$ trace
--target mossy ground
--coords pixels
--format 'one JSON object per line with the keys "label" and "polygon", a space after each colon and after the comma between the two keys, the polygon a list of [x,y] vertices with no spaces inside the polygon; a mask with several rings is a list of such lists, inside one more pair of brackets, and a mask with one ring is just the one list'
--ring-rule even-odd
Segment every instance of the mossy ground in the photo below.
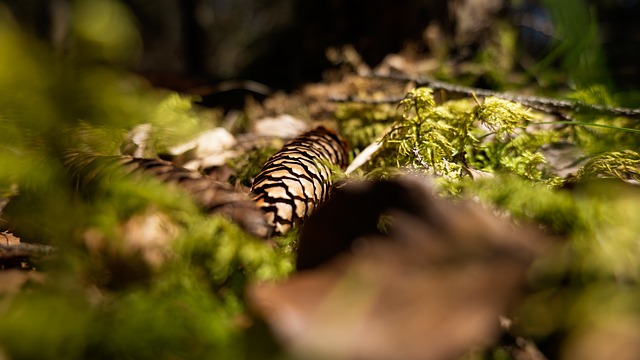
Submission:
{"label": "mossy ground", "polygon": [[[13,55],[0,57],[0,132],[4,135],[0,151],[0,187],[5,195],[21,195],[12,211],[23,241],[54,244],[60,249],[53,259],[36,263],[36,270],[48,275],[44,283],[32,283],[0,297],[0,355],[12,359],[53,358],[255,358],[254,346],[265,350],[264,357],[277,356],[279,350],[268,343],[268,332],[252,326],[243,298],[244,287],[250,281],[283,279],[293,271],[296,232],[271,242],[254,239],[223,218],[203,216],[188,198],[153,179],[135,181],[125,176],[101,177],[94,192],[80,196],[65,169],[66,154],[73,150],[105,155],[118,154],[127,134],[138,124],[151,123],[149,155],[158,154],[205,129],[224,124],[222,112],[197,107],[196,98],[151,88],[145,82],[123,69],[137,38],[120,32],[108,38],[84,19],[73,26],[77,49],[102,49],[58,56],[10,26],[0,26],[0,53]],[[320,99],[340,93],[380,99],[386,88],[378,82],[344,75],[337,82],[312,84],[295,94],[281,94],[246,109],[247,121],[276,110],[334,122],[350,144],[353,158],[367,146],[379,140],[383,145],[355,174],[373,178],[408,169],[436,176],[442,196],[476,198],[518,222],[535,224],[558,239],[558,250],[537,262],[531,272],[531,293],[515,311],[514,333],[534,340],[542,350],[569,357],[587,347],[586,341],[605,341],[597,334],[611,328],[630,338],[637,335],[638,325],[621,319],[639,319],[638,298],[640,288],[639,199],[640,126],[638,120],[602,115],[569,114],[568,118],[558,118],[497,97],[450,99],[429,88],[412,88],[408,91],[390,82],[387,95],[402,95],[405,99],[393,104],[337,103]],[[140,265],[140,254],[127,255],[120,227],[128,218],[151,210],[167,217],[176,230],[170,244],[171,254],[160,266]],[[259,148],[230,161],[237,182],[246,186],[274,148]],[[512,71],[513,64],[500,62],[500,69],[487,66],[496,52],[487,48],[475,59],[480,65],[467,74],[471,81],[482,75],[501,87],[509,80],[500,74]],[[580,150],[573,160],[574,171],[560,175],[554,157],[545,150],[560,144]],[[597,84],[576,90],[569,96],[585,102],[615,104],[614,98]],[[109,238],[109,256],[92,253],[87,246],[87,233]],[[503,54],[513,44],[512,33],[497,33],[494,44]],[[477,357],[501,359],[508,355],[493,347]],[[446,79],[447,66],[439,74]]]}

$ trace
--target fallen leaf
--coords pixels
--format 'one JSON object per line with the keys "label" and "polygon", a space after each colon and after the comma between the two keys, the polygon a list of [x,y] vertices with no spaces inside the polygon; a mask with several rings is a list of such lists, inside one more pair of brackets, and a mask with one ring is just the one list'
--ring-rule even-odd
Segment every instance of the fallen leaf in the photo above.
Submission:
{"label": "fallen leaf", "polygon": [[[299,250],[305,253],[298,263],[300,271],[285,282],[255,284],[248,288],[248,300],[254,310],[265,319],[288,350],[296,355],[330,359],[453,359],[490,345],[496,341],[501,333],[500,316],[508,313],[524,288],[528,267],[541,251],[541,237],[531,230],[519,229],[470,202],[459,205],[434,197],[425,179],[405,177],[396,180],[347,184],[334,193],[328,203],[309,219],[302,231]],[[391,218],[389,230],[383,231],[377,227],[382,214]]]}

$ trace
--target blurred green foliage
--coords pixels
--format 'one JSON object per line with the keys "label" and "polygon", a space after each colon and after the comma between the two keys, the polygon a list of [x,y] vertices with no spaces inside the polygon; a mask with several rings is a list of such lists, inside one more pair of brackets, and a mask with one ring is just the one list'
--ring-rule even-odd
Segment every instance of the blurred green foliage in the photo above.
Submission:
{"label": "blurred green foliage", "polygon": [[[20,293],[0,295],[0,353],[12,359],[157,358],[242,358],[246,348],[241,325],[246,310],[241,296],[248,281],[280,278],[292,271],[292,255],[251,237],[223,218],[203,216],[187,196],[154,179],[131,179],[116,167],[94,177],[91,189],[80,194],[74,176],[68,172],[69,154],[78,152],[99,155],[116,155],[129,132],[139,124],[151,124],[148,144],[158,153],[212,125],[196,109],[191,98],[152,88],[125,69],[140,50],[141,43],[131,16],[119,1],[73,1],[68,50],[56,52],[24,35],[8,20],[0,24],[0,101],[0,186],[4,195],[15,195],[2,216],[9,216],[24,241],[54,244],[59,250],[54,258],[36,265],[48,275],[43,284],[28,284]],[[133,216],[142,215],[150,211],[160,213],[177,229],[167,245],[169,255],[158,265],[144,264],[144,254],[128,250],[122,224]],[[90,237],[96,238],[104,253],[91,252]],[[5,12],[0,17],[10,19]]]}

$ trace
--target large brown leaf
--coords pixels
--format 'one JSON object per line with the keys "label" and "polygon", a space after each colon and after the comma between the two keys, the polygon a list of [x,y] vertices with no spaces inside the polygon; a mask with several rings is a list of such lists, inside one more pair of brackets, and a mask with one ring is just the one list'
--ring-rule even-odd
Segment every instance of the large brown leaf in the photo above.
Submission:
{"label": "large brown leaf", "polygon": [[[300,249],[305,251],[304,258],[297,264],[304,269],[283,283],[256,284],[248,289],[250,305],[271,325],[279,339],[294,353],[328,359],[444,359],[455,358],[495,342],[501,331],[499,317],[507,314],[525,284],[527,268],[540,251],[538,235],[529,230],[519,229],[472,203],[458,205],[433,197],[424,179],[404,177],[396,180],[347,184],[335,193],[329,202],[310,218],[302,234]],[[375,226],[383,213],[392,228],[385,234]],[[313,259],[312,249],[321,249],[319,258]]]}

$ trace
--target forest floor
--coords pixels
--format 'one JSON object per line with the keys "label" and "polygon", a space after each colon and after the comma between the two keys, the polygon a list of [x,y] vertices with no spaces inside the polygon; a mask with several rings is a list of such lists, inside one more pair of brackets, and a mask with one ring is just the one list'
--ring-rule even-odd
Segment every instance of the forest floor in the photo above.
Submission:
{"label": "forest floor", "polygon": [[[637,111],[621,108],[599,83],[583,89],[539,88],[540,82],[550,84],[557,74],[536,83],[517,64],[475,59],[461,62],[420,53],[410,47],[370,69],[352,48],[344,46],[329,55],[336,67],[326,72],[323,81],[307,84],[292,92],[267,92],[261,101],[248,97],[241,109],[207,108],[197,102],[208,93],[204,87],[185,94],[152,87],[145,79],[96,64],[73,63],[43,85],[30,74],[51,74],[53,66],[16,44],[16,58],[1,60],[2,75],[0,87],[21,83],[29,97],[15,96],[0,103],[14,121],[2,121],[0,130],[10,135],[2,157],[2,186],[2,232],[0,243],[0,358],[161,358],[494,359],[638,359],[640,252],[638,233],[640,162]],[[245,230],[249,211],[222,213],[223,202],[246,202],[250,184],[268,158],[294,137],[321,124],[340,134],[349,145],[349,169],[334,169],[332,196],[289,234],[264,240]],[[99,167],[89,160],[79,165],[70,161],[69,153],[117,159]],[[154,176],[133,176],[136,165]],[[465,87],[435,80],[462,79]],[[255,84],[247,82],[237,85],[252,93]],[[154,159],[148,165],[130,157]]]}

